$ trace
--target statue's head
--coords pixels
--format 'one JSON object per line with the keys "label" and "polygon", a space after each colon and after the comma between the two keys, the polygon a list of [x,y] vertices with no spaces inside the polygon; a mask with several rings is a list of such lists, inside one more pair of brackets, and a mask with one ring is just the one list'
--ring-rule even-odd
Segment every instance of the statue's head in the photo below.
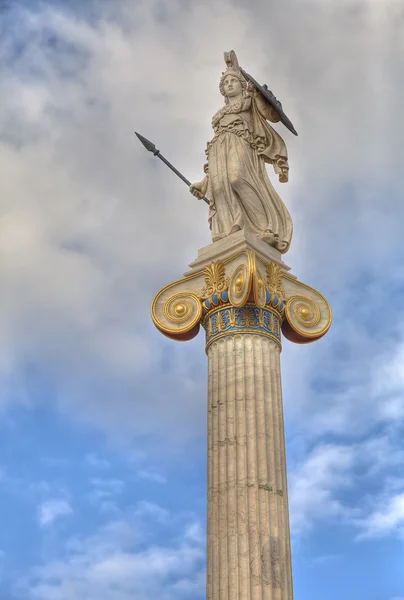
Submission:
{"label": "statue's head", "polygon": [[221,93],[226,99],[230,97],[234,97],[240,95],[244,95],[246,88],[246,82],[240,71],[231,68],[226,70],[222,75],[220,82],[219,87]]}
{"label": "statue's head", "polygon": [[247,84],[239,69],[238,61],[235,52],[233,51],[223,53],[227,67],[220,80],[219,88],[221,93],[225,98],[226,103],[230,97],[235,97],[241,95],[245,95],[245,92]]}

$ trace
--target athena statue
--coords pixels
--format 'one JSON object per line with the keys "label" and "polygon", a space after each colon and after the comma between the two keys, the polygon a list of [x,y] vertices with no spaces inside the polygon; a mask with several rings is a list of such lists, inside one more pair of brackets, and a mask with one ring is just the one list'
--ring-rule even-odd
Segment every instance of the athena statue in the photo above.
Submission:
{"label": "athena statue", "polygon": [[212,123],[214,134],[206,149],[207,163],[204,168],[205,176],[203,180],[190,186],[190,192],[199,199],[205,195],[210,199],[209,220],[213,243],[243,229],[284,253],[289,249],[292,233],[292,222],[288,211],[269,180],[266,170],[265,163],[273,165],[274,172],[279,176],[279,181],[283,183],[288,181],[288,162],[287,151],[284,141],[268,122],[278,122],[280,118],[275,108],[271,105],[251,82],[247,82],[240,71],[236,55],[233,51],[224,55],[227,67],[220,80],[219,90],[224,97],[224,106],[213,116]]}

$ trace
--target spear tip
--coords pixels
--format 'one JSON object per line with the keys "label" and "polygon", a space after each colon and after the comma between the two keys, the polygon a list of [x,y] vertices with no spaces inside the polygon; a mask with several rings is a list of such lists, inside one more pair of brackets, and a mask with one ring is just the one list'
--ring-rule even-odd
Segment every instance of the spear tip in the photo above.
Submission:
{"label": "spear tip", "polygon": [[138,138],[143,145],[146,149],[147,150],[151,152],[156,153],[156,148],[154,144],[148,140],[146,138],[135,131],[135,133]]}

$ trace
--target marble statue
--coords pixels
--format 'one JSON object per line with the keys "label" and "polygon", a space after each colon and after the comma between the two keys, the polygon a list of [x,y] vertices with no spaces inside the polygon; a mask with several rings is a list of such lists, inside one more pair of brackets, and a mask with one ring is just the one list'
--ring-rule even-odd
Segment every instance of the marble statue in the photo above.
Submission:
{"label": "marble statue", "polygon": [[209,220],[213,243],[243,229],[283,253],[289,249],[292,235],[292,221],[288,211],[269,179],[266,170],[265,163],[271,164],[281,183],[288,182],[288,158],[285,143],[278,133],[269,125],[268,121],[276,122],[280,120],[278,113],[251,82],[247,82],[241,73],[235,52],[225,53],[226,70],[221,76],[219,88],[224,98],[224,105],[214,116],[212,120],[214,136],[207,146],[207,163],[204,168],[205,176],[201,181],[190,186],[191,193],[199,199],[205,195],[210,199]]}

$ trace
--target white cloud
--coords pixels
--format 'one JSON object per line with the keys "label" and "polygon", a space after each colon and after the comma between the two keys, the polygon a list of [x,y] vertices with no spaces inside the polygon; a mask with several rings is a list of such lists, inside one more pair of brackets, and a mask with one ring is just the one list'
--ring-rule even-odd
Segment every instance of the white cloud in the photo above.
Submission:
{"label": "white cloud", "polygon": [[205,534],[199,522],[194,522],[185,527],[184,538],[201,545],[205,542]]}
{"label": "white cloud", "polygon": [[88,493],[87,496],[91,503],[95,505],[101,512],[118,512],[118,498],[123,492],[125,488],[125,482],[119,479],[105,478],[95,478],[90,480],[90,485],[91,489]]}
{"label": "white cloud", "polygon": [[380,416],[385,419],[398,422],[402,421],[404,416],[404,341],[400,340],[392,353],[385,358],[376,368],[373,380],[373,386],[375,395],[382,400],[380,404]]}
{"label": "white cloud", "polygon": [[125,487],[125,482],[119,479],[103,478],[92,478],[90,483],[94,490],[94,494],[98,497],[113,496],[122,493]]}
{"label": "white cloud", "polygon": [[57,519],[71,515],[73,512],[71,507],[67,500],[61,499],[49,499],[41,504],[38,511],[38,519],[41,526],[49,526],[53,524]]}
{"label": "white cloud", "polygon": [[139,478],[147,480],[155,483],[162,484],[166,483],[167,482],[166,478],[157,472],[152,470],[148,470],[142,469],[137,471],[137,475]]}
{"label": "white cloud", "polygon": [[[107,428],[147,431],[155,427],[155,413],[165,413],[174,426],[177,420],[168,414],[161,379],[149,391],[150,375],[160,367],[164,345],[152,329],[148,308],[155,286],[153,273],[171,273],[174,279],[187,263],[167,269],[172,257],[179,254],[179,249],[169,251],[172,228],[171,208],[157,199],[156,211],[147,200],[146,189],[152,190],[153,170],[133,134],[133,115],[145,115],[152,89],[147,91],[147,98],[139,95],[137,86],[140,73],[132,68],[140,49],[134,38],[106,19],[98,29],[78,20],[72,20],[56,10],[45,10],[41,17],[25,19],[21,10],[21,29],[28,28],[29,50],[17,60],[11,72],[4,79],[10,101],[2,114],[2,153],[9,175],[2,183],[3,217],[1,224],[1,244],[7,292],[2,299],[7,316],[1,326],[13,344],[2,358],[4,382],[27,361],[33,360],[54,381],[61,406],[79,414],[93,422],[99,416]],[[41,43],[44,26],[69,45],[73,43],[92,60],[76,78],[60,76],[67,64],[73,60],[70,54],[58,57]],[[162,375],[166,382],[180,378],[184,383],[184,394],[200,387],[179,365],[171,374]],[[152,47],[160,33],[147,10],[142,10]],[[36,81],[25,77],[26,66],[35,67],[45,75]],[[132,399],[139,395],[151,397],[152,402],[144,402],[140,413]],[[150,66],[168,74],[156,55]],[[201,209],[190,202],[191,213]],[[133,101],[141,103],[134,111]],[[149,54],[142,49],[143,58]]]}
{"label": "white cloud", "polygon": [[356,538],[360,540],[381,537],[394,533],[404,537],[404,491],[395,495],[379,500],[377,508],[364,518],[360,519],[355,523],[363,530]]}
{"label": "white cloud", "polygon": [[[184,437],[204,434],[205,386],[203,339],[177,347],[154,332],[148,316],[151,297],[160,287],[179,276],[209,238],[204,207],[193,201],[181,183],[145,152],[132,133],[135,128],[154,140],[191,179],[200,177],[205,143],[211,133],[209,119],[221,102],[217,87],[224,49],[235,47],[243,64],[258,77],[268,81],[301,133],[297,140],[284,131],[290,149],[291,183],[280,190],[295,219],[295,237],[287,261],[301,278],[328,292],[334,309],[339,307],[359,267],[380,270],[399,253],[402,204],[392,193],[386,206],[383,193],[373,191],[398,186],[402,134],[396,118],[403,93],[396,76],[402,40],[394,35],[397,7],[375,20],[373,9],[352,12],[340,7],[284,2],[275,9],[257,1],[252,9],[229,1],[221,3],[191,3],[185,12],[181,2],[159,2],[164,18],[156,18],[157,4],[115,3],[113,12],[105,5],[101,18],[93,25],[58,8],[47,9],[35,17],[21,10],[19,17],[27,46],[2,75],[4,106],[0,119],[2,159],[7,176],[0,183],[3,216],[1,223],[2,282],[0,371],[4,391],[2,401],[37,401],[18,376],[24,364],[34,362],[54,387],[54,396],[64,412],[107,430],[118,439],[136,433],[170,437],[179,444]],[[349,342],[355,354],[355,369],[343,376],[349,390],[339,411],[339,397],[327,405],[328,424],[339,431],[368,412],[363,403],[354,402],[351,377],[366,376],[366,361],[359,358],[370,344],[353,317],[349,322]],[[318,408],[309,391],[309,380],[319,367],[319,358],[330,345],[342,323],[337,320],[318,351],[305,348],[285,349],[284,370],[293,369],[298,392],[284,399],[291,404],[307,394],[313,412]],[[43,44],[44,28],[75,51],[59,53]],[[193,34],[193,23],[210,32],[210,42]],[[367,364],[383,354],[373,346],[365,352]],[[39,78],[27,77],[33,71],[42,74]],[[321,426],[322,419],[307,419]]]}
{"label": "white cloud", "polygon": [[161,523],[163,524],[168,522],[170,518],[170,513],[165,509],[155,503],[147,501],[143,501],[138,503],[135,513],[136,516],[142,520],[147,519],[151,520],[157,523]]}
{"label": "white cloud", "polygon": [[340,558],[340,556],[338,555],[332,554],[328,554],[326,555],[322,555],[315,557],[311,560],[312,566],[322,565],[324,564],[328,565],[329,563],[334,562]]}
{"label": "white cloud", "polygon": [[354,448],[328,444],[317,447],[310,453],[303,463],[296,466],[290,477],[289,486],[289,497],[291,524],[291,532],[295,535],[305,531],[318,519],[344,516],[348,510],[337,498],[339,491],[350,486],[351,482],[351,470],[354,463],[355,453]]}
{"label": "white cloud", "polygon": [[97,455],[93,453],[85,455],[85,461],[86,465],[92,468],[102,470],[110,468],[110,462],[104,458],[100,457]]}
{"label": "white cloud", "polygon": [[289,499],[292,535],[296,537],[321,524],[341,522],[359,532],[356,539],[367,539],[373,537],[391,537],[402,536],[404,521],[404,481],[402,474],[403,451],[396,444],[393,436],[374,436],[359,442],[348,445],[324,443],[316,446],[310,451],[305,453],[303,460],[294,460],[289,477]]}
{"label": "white cloud", "polygon": [[90,490],[87,494],[87,498],[100,514],[114,515],[118,515],[121,513],[120,504],[120,497],[126,488],[126,484],[123,480],[115,478],[106,478],[98,477],[90,480]]}
{"label": "white cloud", "polygon": [[180,515],[170,515],[170,521],[175,520],[175,537],[166,530],[165,543],[156,543],[146,548],[142,547],[142,538],[138,538],[138,522],[142,507],[133,520],[129,518],[125,521],[112,521],[100,529],[91,537],[81,537],[73,539],[67,544],[64,556],[59,560],[54,560],[39,567],[18,583],[17,590],[30,600],[107,600],[113,596],[115,600],[127,600],[138,596],[146,600],[158,597],[164,600],[172,600],[203,597],[205,584],[204,573],[204,537],[199,535],[200,525],[196,522],[186,520]]}

